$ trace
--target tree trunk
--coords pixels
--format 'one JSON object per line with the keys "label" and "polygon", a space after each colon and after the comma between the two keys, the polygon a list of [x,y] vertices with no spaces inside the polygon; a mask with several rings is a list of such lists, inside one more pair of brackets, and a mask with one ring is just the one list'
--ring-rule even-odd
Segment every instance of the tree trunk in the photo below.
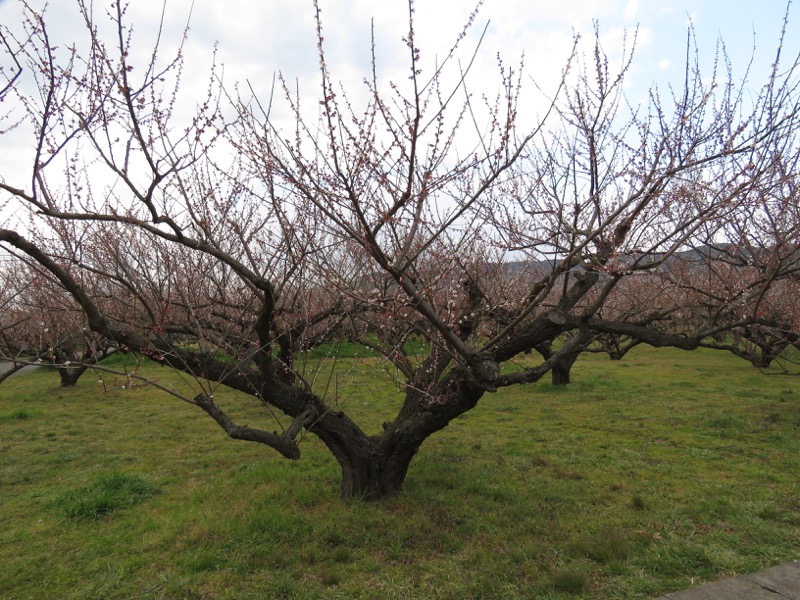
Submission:
{"label": "tree trunk", "polygon": [[552,370],[552,385],[566,385],[570,383],[571,369],[577,359],[578,354],[566,354],[556,362]]}
{"label": "tree trunk", "polygon": [[752,366],[759,369],[765,369],[769,368],[773,361],[774,357],[770,355],[765,355],[763,354],[754,356],[750,361]]}
{"label": "tree trunk", "polygon": [[[326,445],[340,465],[342,475],[341,486],[341,499],[352,499],[368,501],[377,501],[394,496],[401,490],[410,464],[420,445],[417,441],[413,441],[409,438],[401,439],[388,430],[378,437],[358,437],[335,435],[330,431],[316,431],[317,434]],[[388,423],[386,428],[392,428]]]}
{"label": "tree trunk", "polygon": [[60,387],[74,387],[81,376],[88,368],[84,366],[80,366],[76,367],[61,367],[57,368],[60,376]]}
{"label": "tree trunk", "polygon": [[340,436],[334,438],[321,431],[319,436],[335,457],[342,469],[342,482],[341,493],[343,500],[352,498],[368,501],[377,501],[389,498],[400,492],[413,458],[421,446],[432,434],[445,428],[455,418],[473,408],[484,394],[484,390],[470,383],[465,373],[455,370],[439,386],[428,388],[427,394],[420,391],[425,386],[411,387],[407,390],[404,405],[393,423],[385,423],[382,435],[356,439],[351,436],[347,439]]}
{"label": "tree trunk", "polygon": [[424,424],[416,424],[410,427],[400,427],[396,423],[386,423],[382,435],[366,435],[351,422],[331,411],[326,413],[310,425],[309,431],[317,436],[326,446],[341,467],[341,498],[347,500],[379,501],[396,495],[401,489],[413,457],[428,435]]}
{"label": "tree trunk", "polygon": [[411,460],[417,451],[410,451],[403,452],[396,452],[387,457],[376,455],[365,458],[353,460],[349,458],[342,460],[337,456],[342,472],[341,497],[345,499],[355,499],[367,501],[377,501],[389,498],[399,493],[406,477]]}
{"label": "tree trunk", "polygon": [[74,349],[67,349],[55,348],[53,357],[55,362],[61,365],[55,367],[60,375],[60,387],[74,387],[81,376],[93,365],[97,363],[104,358],[113,354],[115,350],[107,347],[103,348],[101,352],[95,352],[88,344],[82,352]]}

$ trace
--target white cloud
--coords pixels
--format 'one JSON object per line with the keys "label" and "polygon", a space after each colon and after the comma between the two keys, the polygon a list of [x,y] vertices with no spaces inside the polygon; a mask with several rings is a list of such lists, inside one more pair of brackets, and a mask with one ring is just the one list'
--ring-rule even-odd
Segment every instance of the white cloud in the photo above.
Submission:
{"label": "white cloud", "polygon": [[638,12],[638,0],[629,0],[623,12],[623,16],[626,21],[632,21],[636,20]]}
{"label": "white cloud", "polygon": [[[720,0],[668,0],[641,2],[637,0],[560,0],[556,2],[531,2],[527,0],[486,0],[469,38],[464,41],[462,63],[468,59],[486,22],[491,20],[473,71],[470,91],[493,93],[497,85],[497,53],[503,54],[505,65],[515,65],[524,52],[526,73],[550,92],[559,80],[572,44],[573,32],[581,33],[589,56],[593,19],[598,19],[602,39],[613,62],[617,60],[625,30],[630,44],[633,24],[638,23],[637,55],[628,85],[644,87],[671,71],[672,64],[680,64],[685,48],[685,20],[689,14],[701,38],[713,42],[718,32],[718,26],[700,27],[702,15],[723,15],[726,23],[750,24],[755,17],[748,11],[728,9]],[[219,58],[225,65],[226,82],[231,85],[237,80],[248,79],[261,97],[268,96],[275,72],[282,71],[290,82],[299,81],[306,106],[313,106],[318,94],[319,72],[312,1],[194,0],[183,93],[191,104],[205,88],[213,43],[219,40]],[[375,24],[379,77],[405,85],[408,81],[408,51],[401,40],[409,31],[406,0],[320,0],[324,25],[325,43],[332,75],[358,96],[362,78],[369,75],[371,21]],[[416,1],[417,45],[421,48],[424,74],[430,74],[447,53],[475,3],[462,0],[439,0],[435,2]],[[159,17],[158,0],[130,2],[129,15],[135,25],[135,38],[141,42],[140,64],[148,59],[148,46],[155,37]],[[51,2],[49,24],[60,43],[74,39],[74,0]],[[165,56],[178,44],[190,2],[172,0],[167,4],[166,27],[163,37]],[[0,1],[0,23],[18,23],[20,3]],[[0,153],[0,178],[25,171],[9,164],[18,153]],[[784,2],[766,2],[759,5],[759,14],[769,12],[769,18],[779,24]],[[3,147],[17,147],[27,143],[4,136]],[[97,10],[105,10],[109,2],[97,3]],[[797,5],[793,5],[793,23],[797,23]],[[535,111],[535,105],[526,105],[526,112]],[[37,7],[45,0],[30,0]]]}

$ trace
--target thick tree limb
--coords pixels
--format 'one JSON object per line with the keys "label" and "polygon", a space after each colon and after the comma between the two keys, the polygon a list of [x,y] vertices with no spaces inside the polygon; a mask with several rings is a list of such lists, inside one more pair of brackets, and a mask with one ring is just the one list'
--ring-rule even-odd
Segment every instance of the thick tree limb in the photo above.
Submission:
{"label": "thick tree limb", "polygon": [[210,397],[204,394],[199,394],[194,399],[194,403],[212,417],[231,438],[240,440],[251,441],[264,444],[276,450],[285,457],[294,460],[300,459],[300,452],[299,448],[290,435],[283,435],[236,424],[216,405]]}

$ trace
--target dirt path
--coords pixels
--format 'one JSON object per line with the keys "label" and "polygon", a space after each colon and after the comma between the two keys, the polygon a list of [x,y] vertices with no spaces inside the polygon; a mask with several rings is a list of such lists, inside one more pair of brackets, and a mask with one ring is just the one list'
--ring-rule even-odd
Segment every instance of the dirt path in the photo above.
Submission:
{"label": "dirt path", "polygon": [[[0,361],[0,376],[4,375],[6,372],[12,368],[12,362]],[[35,365],[27,365],[15,373],[11,375],[12,377],[23,373],[31,372],[39,367]]]}

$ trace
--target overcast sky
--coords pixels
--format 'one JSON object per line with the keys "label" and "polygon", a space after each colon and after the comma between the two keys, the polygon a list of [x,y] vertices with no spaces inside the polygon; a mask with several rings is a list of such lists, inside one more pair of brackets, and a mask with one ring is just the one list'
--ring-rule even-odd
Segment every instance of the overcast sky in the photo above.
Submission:
{"label": "overcast sky", "polygon": [[[642,97],[653,83],[664,84],[682,82],[687,26],[693,22],[702,57],[711,64],[717,39],[724,39],[737,72],[741,73],[756,48],[753,88],[759,87],[773,60],[785,9],[782,0],[551,0],[485,0],[464,49],[472,47],[488,21],[488,26],[472,81],[473,90],[496,76],[496,54],[501,53],[507,63],[513,63],[524,51],[526,73],[546,88],[555,85],[568,54],[574,32],[581,34],[585,42],[591,42],[593,19],[598,21],[605,46],[612,58],[619,53],[626,31],[629,43],[638,27],[636,58],[627,86],[632,97]],[[227,84],[246,78],[261,95],[268,93],[274,73],[281,71],[289,81],[298,80],[302,93],[318,95],[318,73],[312,1],[308,0],[194,0],[187,64],[189,93],[193,84],[202,90],[214,42],[218,42]],[[408,30],[408,10],[405,0],[321,0],[329,66],[334,78],[356,87],[369,68],[370,30],[373,20],[377,46],[379,74],[386,79],[407,80],[407,51],[401,40]],[[469,0],[418,0],[416,9],[417,41],[427,73],[447,52],[474,6]],[[129,12],[141,53],[145,51],[157,28],[160,0],[132,0]],[[52,0],[47,23],[60,43],[70,41],[76,29],[70,15],[75,13],[72,0]],[[187,0],[168,0],[166,45],[176,44],[192,3]],[[787,54],[794,56],[800,49],[800,5],[791,6]],[[0,21],[12,25],[19,20],[20,4],[17,0],[0,0]],[[0,177],[13,171],[8,152],[0,152]],[[96,11],[111,4],[106,0],[96,1]],[[11,139],[0,140],[8,150]],[[39,0],[29,0],[34,5],[44,4]]]}
{"label": "overcast sky", "polygon": [[[527,55],[527,72],[533,76],[559,71],[567,55],[573,30],[589,39],[595,19],[610,47],[621,40],[623,29],[632,34],[638,25],[636,84],[680,79],[687,24],[693,21],[703,53],[710,58],[717,38],[725,39],[736,64],[745,63],[755,43],[760,63],[769,64],[785,10],[785,0],[559,0],[546,2],[534,0],[486,0],[478,16],[474,36],[490,21],[481,56],[491,65],[498,51],[511,63],[524,51]],[[271,79],[272,73],[282,70],[289,79],[314,78],[317,69],[312,0],[194,0],[190,38],[191,48],[200,62],[208,58],[209,47],[217,41],[230,78]],[[408,30],[406,0],[320,0],[333,73],[345,79],[368,65],[371,21],[379,44],[379,67],[388,74],[406,58],[401,40]],[[416,10],[418,46],[428,61],[444,55],[474,6],[470,0],[418,0]],[[153,34],[160,11],[160,0],[134,0],[128,10],[141,41]],[[72,0],[51,0],[49,25],[69,39]],[[192,3],[188,0],[168,0],[169,35],[174,38]],[[19,19],[20,6],[18,0],[0,0],[0,21],[10,24]],[[789,39],[800,40],[800,6],[793,6],[789,14],[794,33]],[[108,6],[108,1],[95,2],[97,10]],[[45,4],[40,0],[30,0],[33,6]],[[799,40],[789,50],[798,51]]]}
{"label": "overcast sky", "polygon": [[[694,23],[702,53],[710,59],[717,39],[724,39],[736,64],[745,64],[755,44],[761,64],[770,63],[785,10],[784,0],[539,0],[487,0],[481,8],[472,35],[476,36],[488,20],[489,26],[481,53],[484,65],[494,65],[498,51],[511,63],[523,52],[527,55],[527,72],[534,77],[560,73],[575,31],[590,39],[593,20],[597,20],[610,49],[620,46],[624,30],[631,35],[639,26],[635,84],[681,79],[687,24]],[[316,44],[311,0],[194,0],[191,41],[202,49],[218,40],[222,57],[231,75],[269,79],[273,71],[282,71],[291,79],[316,78]],[[320,0],[333,73],[346,78],[368,66],[371,21],[378,41],[379,68],[386,73],[405,66],[406,55],[401,40],[408,30],[408,13],[406,0]],[[443,57],[460,31],[474,5],[470,0],[419,0],[416,7],[417,37],[425,61]],[[158,0],[141,0],[132,3],[133,16],[145,29],[148,16],[152,27],[153,8],[158,6]],[[169,0],[169,16],[182,23],[189,1]],[[793,21],[800,21],[800,7],[794,6],[790,15]],[[789,37],[800,41],[800,22],[794,22],[796,34]],[[790,50],[797,51],[800,43],[796,41]],[[56,0],[59,5],[68,4],[68,0]]]}

